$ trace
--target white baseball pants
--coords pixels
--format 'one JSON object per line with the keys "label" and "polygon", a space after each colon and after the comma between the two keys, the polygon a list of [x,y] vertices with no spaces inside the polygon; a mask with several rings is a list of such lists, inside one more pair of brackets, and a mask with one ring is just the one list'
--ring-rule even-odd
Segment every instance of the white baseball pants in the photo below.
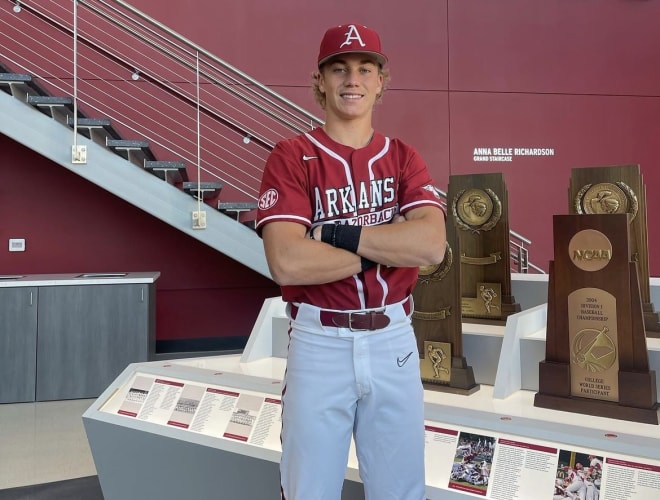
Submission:
{"label": "white baseball pants", "polygon": [[360,476],[365,486],[366,500],[425,500],[423,390],[420,377],[418,349],[410,321],[401,304],[389,306],[386,312],[391,320],[390,325],[383,330],[354,332],[346,328],[320,326],[318,308],[301,303],[295,319],[291,323],[290,341],[283,395],[281,481],[283,498],[287,500],[339,500],[346,471],[351,435],[355,440]]}

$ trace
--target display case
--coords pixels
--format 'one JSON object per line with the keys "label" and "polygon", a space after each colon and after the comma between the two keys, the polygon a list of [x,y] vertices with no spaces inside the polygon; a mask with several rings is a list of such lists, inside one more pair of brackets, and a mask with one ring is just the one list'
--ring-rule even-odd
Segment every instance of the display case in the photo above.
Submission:
{"label": "display case", "polygon": [[[243,354],[131,364],[82,416],[106,500],[133,497],[174,498],[195,497],[280,499],[278,468],[280,453],[279,437],[282,382],[285,370],[288,323],[281,298],[266,299]],[[463,323],[464,350],[481,388],[469,396],[427,390],[425,394],[427,498],[432,499],[463,499],[476,496],[495,500],[553,498],[558,476],[569,475],[564,465],[594,467],[590,488],[599,488],[601,500],[648,500],[660,497],[660,430],[659,426],[534,407],[533,401],[538,385],[538,364],[545,356],[545,304],[529,304],[529,308],[509,317],[504,326]],[[351,449],[342,499],[364,499],[355,452]],[[660,340],[648,339],[651,369],[660,371]],[[466,455],[473,455],[470,467],[463,464]]]}

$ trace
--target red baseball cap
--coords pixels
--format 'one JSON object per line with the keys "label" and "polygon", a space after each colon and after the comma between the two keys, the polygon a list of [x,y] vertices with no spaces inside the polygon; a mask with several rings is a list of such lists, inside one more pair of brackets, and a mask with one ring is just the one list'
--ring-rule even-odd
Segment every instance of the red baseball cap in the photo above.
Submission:
{"label": "red baseball cap", "polygon": [[387,57],[382,51],[380,38],[376,31],[365,26],[357,24],[347,24],[329,28],[325,33],[321,43],[318,58],[318,65],[319,67],[329,59],[336,55],[346,53],[361,53],[368,54],[374,57],[382,67],[388,61]]}

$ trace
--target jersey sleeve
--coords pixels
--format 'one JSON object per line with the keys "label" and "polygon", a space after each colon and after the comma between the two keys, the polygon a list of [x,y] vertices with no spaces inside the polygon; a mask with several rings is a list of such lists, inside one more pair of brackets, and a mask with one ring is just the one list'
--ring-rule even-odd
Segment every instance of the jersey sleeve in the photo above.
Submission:
{"label": "jersey sleeve", "polygon": [[441,203],[441,197],[435,187],[427,166],[421,156],[414,148],[408,147],[403,148],[408,150],[404,156],[405,165],[401,173],[398,198],[400,213],[405,214],[407,211],[424,206],[436,206],[442,210],[445,211]]}
{"label": "jersey sleeve", "polygon": [[303,153],[297,154],[297,147],[288,139],[277,144],[267,159],[262,179],[258,204],[256,230],[260,236],[264,226],[271,222],[280,221],[296,222],[310,228],[312,215],[311,210],[309,190],[309,178],[300,158]]}

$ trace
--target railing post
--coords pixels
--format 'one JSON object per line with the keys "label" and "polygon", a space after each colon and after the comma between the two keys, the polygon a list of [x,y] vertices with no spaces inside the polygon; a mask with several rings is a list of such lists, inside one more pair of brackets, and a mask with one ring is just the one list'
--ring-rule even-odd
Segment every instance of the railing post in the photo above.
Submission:
{"label": "railing post", "polygon": [[87,147],[84,145],[78,145],[78,96],[78,9],[78,0],[74,0],[73,3],[73,109],[73,135],[72,158],[72,163],[77,164],[87,164]]}
{"label": "railing post", "polygon": [[519,259],[520,264],[519,265],[521,274],[522,273],[528,273],[529,271],[528,253],[528,249],[525,248],[521,246],[520,249],[520,261]]}
{"label": "railing post", "polygon": [[202,198],[200,195],[201,171],[201,137],[200,114],[200,75],[199,52],[198,50],[196,53],[196,99],[197,103],[196,112],[196,119],[197,129],[196,133],[197,137],[197,184],[198,188],[197,205],[198,203],[197,210],[192,212],[192,229],[206,229],[206,211],[201,210]]}

